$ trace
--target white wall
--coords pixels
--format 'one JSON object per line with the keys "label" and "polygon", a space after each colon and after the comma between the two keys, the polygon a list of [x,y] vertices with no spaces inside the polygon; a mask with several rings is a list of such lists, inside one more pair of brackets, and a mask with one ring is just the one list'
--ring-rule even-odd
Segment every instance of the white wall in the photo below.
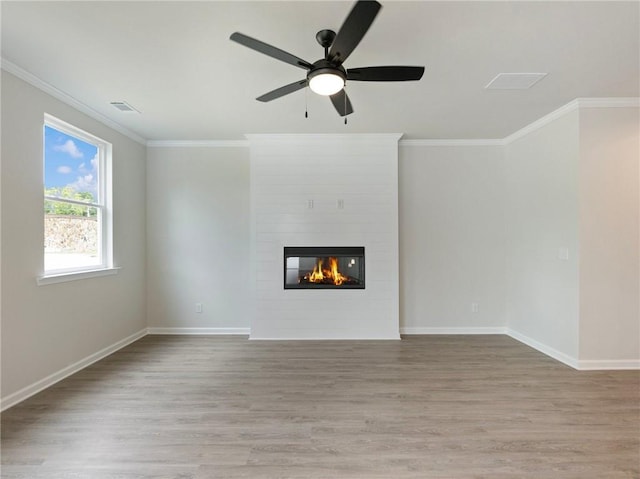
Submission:
{"label": "white wall", "polygon": [[640,108],[581,108],[580,113],[580,209],[579,213],[580,257],[580,337],[579,356],[581,360],[621,360],[640,359],[640,335],[639,284],[640,262],[639,213]]}
{"label": "white wall", "polygon": [[[249,152],[248,148],[193,147],[181,148],[152,148],[148,148],[147,180],[147,232],[148,236],[147,257],[148,324],[152,331],[162,328],[197,328],[213,332],[245,332],[237,328],[249,328]],[[202,313],[196,313],[195,303],[202,303]]]}
{"label": "white wall", "polygon": [[[469,332],[493,332],[505,326],[504,297],[505,292],[504,183],[504,163],[502,146],[429,146],[422,145],[399,148],[399,180],[400,328],[405,333]],[[147,181],[148,205],[156,205],[147,212],[148,244],[148,322],[153,331],[168,327],[167,332],[183,328],[218,331],[225,329],[249,328],[251,315],[247,298],[249,231],[249,148],[150,147],[148,151]],[[203,302],[203,314],[195,313],[195,302]],[[190,251],[198,251],[201,261],[191,260]],[[479,303],[478,313],[471,312],[471,302]],[[304,210],[306,197],[302,194],[300,208]],[[185,253],[173,255],[175,248]]]}
{"label": "white wall", "polygon": [[[545,346],[559,357],[578,358],[578,207],[578,181],[579,133],[578,110],[573,110],[548,124],[506,145],[506,171],[507,193],[506,203],[507,253],[507,280],[506,311],[509,328],[522,337]],[[561,250],[568,251],[568,260],[560,259]]]}
{"label": "white wall", "polygon": [[[255,306],[252,315],[251,339],[295,338],[310,339],[399,339],[398,272],[398,135],[251,135],[251,173],[253,260],[255,271]],[[365,289],[333,290],[283,290],[283,250],[284,246],[365,246]],[[307,208],[308,200],[313,200],[313,209]],[[338,208],[338,200],[343,200],[344,208]]]}
{"label": "white wall", "polygon": [[637,367],[640,363],[640,283],[639,194],[640,128],[638,107],[624,107],[631,102],[584,101],[575,102],[526,129],[506,145],[507,211],[507,322],[509,334],[547,353],[580,369]]}
{"label": "white wall", "polygon": [[[637,149],[637,129],[633,123],[638,108],[622,109],[564,107],[562,115],[556,113],[509,139],[505,146],[442,145],[408,143],[399,149],[399,216],[400,328],[405,333],[458,332],[498,332],[505,329],[516,337],[568,363],[580,367],[580,362],[637,358],[638,338],[637,241]],[[202,316],[192,312],[195,300],[181,284],[162,278],[163,268],[177,268],[168,249],[157,248],[150,239],[149,321],[151,326],[182,327],[248,327],[251,314],[246,303],[238,315],[232,307],[224,308],[227,323],[207,320],[208,299]],[[247,214],[246,206],[235,209],[248,190],[248,149],[212,149],[218,153],[197,152],[202,163],[216,162],[223,156],[242,160],[243,174],[222,165],[201,166],[200,175],[187,175],[178,170],[181,159],[195,155],[198,149],[174,148],[155,153],[150,149],[149,189],[170,190],[176,182],[182,191],[204,191],[201,178],[208,175],[225,185],[227,176],[240,196],[230,203],[235,216]],[[244,234],[239,228],[230,235],[220,230],[220,241],[241,241]],[[201,266],[193,263],[191,270],[182,272],[185,282]],[[597,249],[604,240],[616,248]],[[479,312],[471,312],[472,302],[478,303]],[[150,201],[157,201],[158,194],[150,193]],[[206,193],[217,195],[217,187]],[[560,259],[565,251],[569,259]],[[174,318],[167,321],[169,310]]]}
{"label": "white wall", "polygon": [[[146,328],[145,299],[145,147],[116,132],[10,74],[2,71],[2,128],[1,135],[2,171],[2,272],[2,395],[4,399]],[[114,263],[123,269],[116,275],[37,287],[36,278],[43,272],[43,119],[46,112],[113,143]]]}
{"label": "white wall", "polygon": [[[501,146],[427,146],[401,146],[399,164],[400,266],[400,294],[401,328],[404,333],[471,332],[491,332],[505,327],[504,297],[505,293],[505,233],[504,229],[505,191],[503,150]],[[472,303],[478,303],[478,312],[472,312]]]}

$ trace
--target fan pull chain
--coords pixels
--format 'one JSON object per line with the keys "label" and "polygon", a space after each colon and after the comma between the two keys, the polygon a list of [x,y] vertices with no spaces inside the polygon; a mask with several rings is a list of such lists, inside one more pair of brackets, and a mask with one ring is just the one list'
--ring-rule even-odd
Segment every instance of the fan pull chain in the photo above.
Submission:
{"label": "fan pull chain", "polygon": [[305,118],[308,118],[308,88],[305,88]]}

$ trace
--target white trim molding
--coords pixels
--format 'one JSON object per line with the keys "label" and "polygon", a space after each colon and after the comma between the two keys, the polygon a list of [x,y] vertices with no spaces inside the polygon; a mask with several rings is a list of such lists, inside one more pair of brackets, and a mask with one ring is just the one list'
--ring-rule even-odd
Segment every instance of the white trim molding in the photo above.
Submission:
{"label": "white trim molding", "polygon": [[3,411],[19,403],[51,386],[60,381],[123,348],[147,335],[147,329],[145,328],[107,347],[48,376],[7,396],[0,399],[0,411]]}
{"label": "white trim molding", "polygon": [[640,359],[631,359],[629,360],[578,360],[578,369],[583,371],[598,370],[640,370]]}
{"label": "white trim molding", "polygon": [[580,108],[636,108],[640,107],[640,97],[607,97],[605,98],[580,98],[576,99]]}
{"label": "white trim molding", "polygon": [[255,341],[341,341],[339,342],[347,341],[392,341],[401,340],[400,334],[396,337],[352,337],[302,337],[260,337],[250,336],[248,340]]}
{"label": "white trim molding", "polygon": [[342,140],[351,142],[356,141],[366,142],[367,144],[387,143],[391,141],[399,141],[403,134],[401,133],[355,133],[351,134],[246,134],[245,136],[251,144],[258,143],[284,143],[288,144],[295,143],[317,143],[324,144],[328,141],[338,142]]}
{"label": "white trim molding", "polygon": [[506,327],[480,327],[472,328],[462,327],[458,328],[436,327],[408,327],[399,329],[402,335],[488,335],[495,334],[506,335],[526,345],[551,358],[569,366],[574,369],[582,371],[597,370],[640,370],[640,359],[618,360],[579,360],[546,345],[523,334]]}
{"label": "white trim molding", "polygon": [[108,127],[126,136],[139,144],[146,145],[146,139],[145,139],[102,114],[68,94],[41,79],[11,62],[1,57],[0,62],[1,69],[6,71],[23,80],[31,85],[96,120],[102,123]]}
{"label": "white trim molding", "polygon": [[547,125],[557,119],[577,109],[579,106],[578,100],[574,100],[531,123],[503,139],[503,144],[507,145],[518,139],[519,139]]}
{"label": "white trim molding", "polygon": [[200,148],[249,148],[250,145],[248,140],[149,140],[146,144],[147,147],[166,148],[174,147],[191,148],[199,147]]}
{"label": "white trim molding", "polygon": [[549,346],[542,343],[514,330],[507,328],[506,334],[512,338],[546,355],[571,367],[575,369],[580,369],[578,360]]}
{"label": "white trim molding", "polygon": [[404,139],[399,141],[399,146],[404,147],[431,147],[436,146],[440,147],[463,146],[503,146],[505,142],[501,139]]}
{"label": "white trim molding", "polygon": [[64,273],[54,274],[41,276],[36,279],[38,286],[74,281],[105,276],[114,275],[118,273],[121,268],[119,267],[111,267],[102,269]]}
{"label": "white trim molding", "polygon": [[578,98],[568,103],[546,115],[531,123],[503,139],[501,144],[507,145],[537,130],[570,112],[580,108],[636,108],[640,107],[640,98],[636,97],[613,97],[611,98]]}
{"label": "white trim molding", "polygon": [[535,349],[540,352],[573,368],[580,371],[601,370],[640,370],[640,359],[614,360],[581,360],[570,356],[514,330],[507,328],[506,334],[514,339]]}
{"label": "white trim molding", "polygon": [[165,327],[149,327],[146,332],[150,335],[243,335],[248,336],[250,333],[250,328],[220,328],[222,327],[215,328],[207,327],[193,328],[185,327],[187,328]]}
{"label": "white trim molding", "polygon": [[502,327],[405,327],[400,329],[400,333],[403,335],[494,335],[498,334],[499,335],[506,334],[506,328]]}

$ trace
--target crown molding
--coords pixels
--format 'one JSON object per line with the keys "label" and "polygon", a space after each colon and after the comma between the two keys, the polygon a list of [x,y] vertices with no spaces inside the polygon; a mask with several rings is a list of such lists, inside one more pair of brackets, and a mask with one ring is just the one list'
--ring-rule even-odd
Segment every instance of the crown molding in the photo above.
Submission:
{"label": "crown molding", "polygon": [[608,98],[577,98],[576,100],[580,108],[636,108],[640,107],[640,97],[610,97]]}
{"label": "crown molding", "polygon": [[499,139],[405,139],[399,141],[399,145],[403,147],[444,146],[445,147],[452,146],[500,146],[504,145],[503,140]]}
{"label": "crown molding", "polygon": [[320,141],[324,142],[332,140],[335,141],[355,141],[378,142],[398,142],[403,135],[402,133],[370,133],[360,134],[355,134],[245,134],[245,136],[251,143],[266,142],[307,142]]}
{"label": "crown molding", "polygon": [[206,148],[248,148],[254,142],[312,141],[343,140],[354,141],[398,141],[402,134],[246,134],[246,140],[148,140],[145,146],[160,148],[180,147],[187,148],[195,147]]}
{"label": "crown molding", "polygon": [[545,126],[559,118],[579,108],[579,101],[576,99],[542,117],[503,139],[503,144],[507,145]]}
{"label": "crown molding", "polygon": [[126,136],[139,144],[146,145],[146,140],[140,136],[116,122],[112,120],[71,96],[48,83],[4,58],[0,58],[0,65],[1,69],[19,78],[33,86],[92,118],[100,122],[106,126]]}
{"label": "crown molding", "polygon": [[151,147],[163,148],[176,147],[183,147],[187,148],[191,147],[214,148],[248,148],[251,143],[247,140],[150,140],[146,142],[146,146]]}
{"label": "crown molding", "polygon": [[584,108],[635,108],[640,107],[640,98],[636,97],[613,97],[609,98],[577,98],[526,126],[512,134],[506,137],[502,140],[503,144],[507,145],[547,125],[557,119],[577,109]]}

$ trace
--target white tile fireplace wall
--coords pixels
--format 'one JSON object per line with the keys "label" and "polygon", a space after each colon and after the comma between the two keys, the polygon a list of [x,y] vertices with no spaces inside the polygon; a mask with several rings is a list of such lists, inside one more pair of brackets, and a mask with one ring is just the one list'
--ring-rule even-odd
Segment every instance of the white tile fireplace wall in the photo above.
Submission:
{"label": "white tile fireplace wall", "polygon": [[[247,135],[250,143],[251,187],[251,227],[252,283],[254,288],[251,339],[399,339],[398,238],[398,142],[400,134],[375,134],[371,135]],[[366,289],[362,290],[283,290],[283,250],[285,246],[365,246]]]}

